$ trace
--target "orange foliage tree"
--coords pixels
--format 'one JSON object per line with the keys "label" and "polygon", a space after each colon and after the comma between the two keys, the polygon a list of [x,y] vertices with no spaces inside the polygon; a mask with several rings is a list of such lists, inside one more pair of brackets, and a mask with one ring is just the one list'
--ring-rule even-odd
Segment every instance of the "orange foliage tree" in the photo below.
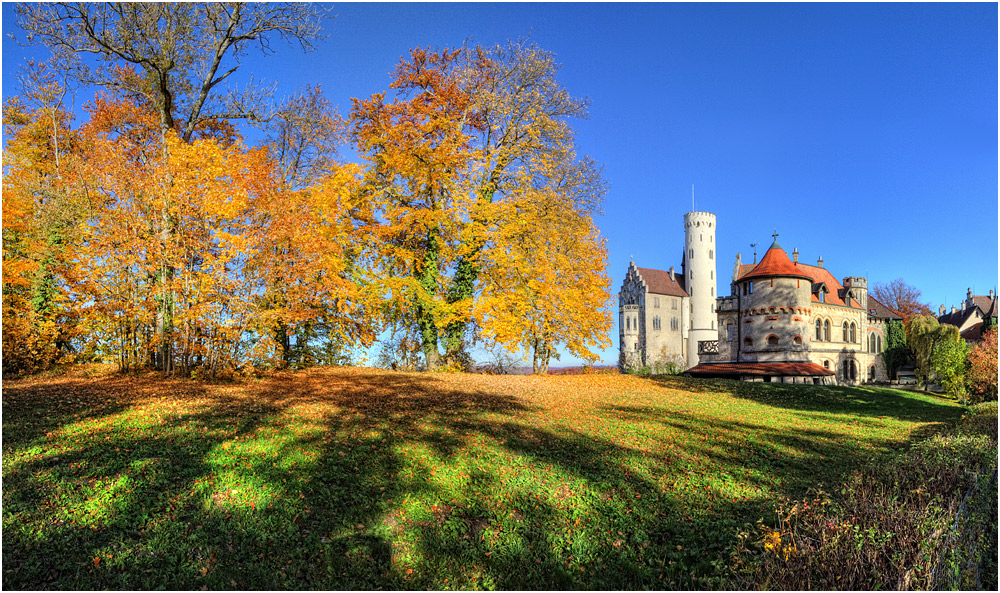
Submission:
{"label": "orange foliage tree", "polygon": [[927,304],[920,301],[921,291],[907,284],[901,277],[888,283],[875,283],[871,293],[880,301],[889,307],[899,312],[904,317],[904,324],[908,325],[911,318],[918,315],[932,315],[931,309]]}
{"label": "orange foliage tree", "polygon": [[972,402],[984,401],[996,401],[998,394],[998,335],[996,327],[983,333],[981,342],[975,345],[968,354],[969,368],[966,378]]}
{"label": "orange foliage tree", "polygon": [[[398,67],[391,87],[398,91],[395,100],[388,103],[383,93],[355,102],[351,115],[353,143],[369,163],[365,186],[382,222],[379,235],[389,315],[400,327],[417,335],[430,370],[443,364],[462,365],[468,326],[474,319],[475,302],[484,285],[480,272],[494,260],[509,260],[511,251],[504,241],[523,234],[502,231],[501,225],[524,225],[509,213],[519,211],[514,204],[539,189],[589,220],[604,192],[599,173],[589,159],[576,159],[568,119],[585,115],[585,102],[570,97],[555,79],[556,65],[551,55],[528,44],[513,43],[491,49],[471,48],[433,53],[418,48]],[[538,217],[532,224],[537,240],[561,227]],[[515,348],[520,344],[514,333],[501,331],[489,334]],[[576,179],[573,191],[558,190],[554,184],[570,178]],[[481,319],[499,320],[496,315],[481,315]]]}
{"label": "orange foliage tree", "polygon": [[[158,350],[171,353],[166,366],[186,374],[200,368],[213,375],[222,369],[281,363],[282,348],[273,331],[276,326],[292,327],[319,315],[312,305],[319,299],[334,304],[324,319],[334,340],[372,342],[374,330],[355,305],[366,298],[346,271],[357,230],[350,219],[359,172],[346,166],[318,180],[314,188],[293,191],[283,185],[267,148],[248,149],[228,126],[207,126],[188,144],[174,133],[160,134],[155,112],[139,102],[96,100],[84,132],[89,141],[88,157],[80,172],[93,210],[71,276],[84,319],[86,342],[93,355],[113,356],[123,369],[154,365],[151,355]],[[159,313],[166,300],[171,326],[166,349],[157,331]],[[165,237],[161,232],[162,220],[169,220],[172,232]],[[285,298],[274,300],[275,287],[281,287]],[[166,280],[159,274],[165,268],[174,271]],[[283,245],[282,257],[275,257],[275,245]]]}
{"label": "orange foliage tree", "polygon": [[82,208],[70,174],[80,150],[78,135],[69,128],[70,118],[61,105],[64,88],[44,65],[31,64],[24,81],[25,93],[4,103],[3,112],[5,138],[3,191],[3,370],[5,374],[37,371],[72,353],[72,339],[75,323],[74,311],[68,302],[61,279],[67,255],[71,251]]}
{"label": "orange foliage tree", "polygon": [[483,287],[474,309],[476,319],[487,337],[531,356],[534,373],[546,373],[551,359],[559,357],[555,347],[562,344],[571,353],[591,362],[598,358],[592,347],[606,348],[611,344],[608,334],[612,321],[609,307],[610,281],[605,271],[607,260],[605,242],[589,215],[573,207],[573,202],[564,199],[555,191],[531,191],[510,204],[507,215],[490,250],[490,259],[483,263]]}

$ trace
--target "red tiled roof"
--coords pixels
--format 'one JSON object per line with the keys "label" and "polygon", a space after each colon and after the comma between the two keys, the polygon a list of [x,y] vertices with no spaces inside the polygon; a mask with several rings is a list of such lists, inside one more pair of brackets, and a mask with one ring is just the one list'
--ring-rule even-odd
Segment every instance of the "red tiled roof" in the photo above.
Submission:
{"label": "red tiled roof", "polygon": [[981,311],[985,314],[992,308],[995,298],[985,295],[973,295],[972,298],[974,305],[979,307]]}
{"label": "red tiled roof", "polygon": [[[850,305],[845,303],[840,293],[844,288],[841,284],[827,269],[791,261],[783,250],[775,242],[758,264],[740,265],[738,280],[758,277],[781,276],[788,276],[809,279],[813,284],[824,283],[829,290],[824,302],[828,304],[861,308],[861,304],[852,299]],[[772,260],[767,266],[762,268],[770,255]],[[820,303],[814,294],[811,302]]]}
{"label": "red tiled roof", "polygon": [[718,377],[751,375],[756,376],[832,376],[836,373],[813,362],[773,362],[769,363],[757,362],[740,362],[738,363],[702,363],[686,371],[688,374],[707,377],[712,376]]}
{"label": "red tiled roof", "polygon": [[636,267],[641,278],[645,283],[649,292],[655,294],[684,297],[689,296],[683,286],[684,277],[680,274],[675,273],[673,281],[668,271]]}
{"label": "red tiled roof", "polygon": [[961,338],[967,341],[982,341],[982,333],[983,324],[982,322],[978,322],[959,334]]}
{"label": "red tiled roof", "polygon": [[764,255],[759,263],[754,266],[753,270],[743,276],[743,279],[780,276],[785,277],[797,277],[811,279],[803,270],[799,269],[798,264],[793,263],[788,257],[784,250],[775,241]]}

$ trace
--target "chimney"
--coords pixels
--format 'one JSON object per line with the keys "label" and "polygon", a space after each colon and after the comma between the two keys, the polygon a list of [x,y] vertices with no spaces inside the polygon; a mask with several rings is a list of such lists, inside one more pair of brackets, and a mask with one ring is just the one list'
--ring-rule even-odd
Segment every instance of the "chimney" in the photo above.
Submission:
{"label": "chimney", "polygon": [[939,316],[942,316],[946,314],[946,308],[944,304],[941,304],[939,308]]}
{"label": "chimney", "polygon": [[818,261],[817,266],[822,269],[823,267],[823,258],[821,257],[819,257]]}
{"label": "chimney", "polygon": [[990,300],[992,300],[994,296],[994,293],[992,289],[991,288],[988,292],[988,297],[989,295]]}
{"label": "chimney", "polygon": [[799,255],[799,251],[798,253],[797,248],[796,247],[793,251],[793,263],[797,263],[798,261]]}
{"label": "chimney", "polygon": [[958,311],[958,308],[956,306],[952,306],[951,311],[951,313],[954,313]]}
{"label": "chimney", "polygon": [[675,281],[674,267],[672,265],[669,269],[669,275],[670,279],[672,282]]}

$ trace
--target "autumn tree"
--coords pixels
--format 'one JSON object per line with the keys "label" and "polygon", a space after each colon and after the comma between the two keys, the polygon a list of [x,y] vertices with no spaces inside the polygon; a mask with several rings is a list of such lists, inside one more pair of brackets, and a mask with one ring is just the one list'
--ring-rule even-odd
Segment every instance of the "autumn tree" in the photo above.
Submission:
{"label": "autumn tree", "polygon": [[[167,132],[175,132],[184,144],[194,141],[196,132],[219,122],[237,119],[266,120],[268,90],[250,83],[241,89],[224,85],[251,48],[256,47],[266,54],[271,52],[270,42],[275,36],[296,41],[307,51],[319,35],[319,9],[312,4],[176,3],[21,3],[15,8],[19,26],[27,32],[27,42],[43,44],[51,50],[54,64],[67,76],[84,84],[105,87],[137,103],[149,105],[157,115],[161,137],[159,147],[168,150]],[[174,294],[169,289],[177,271],[162,260],[156,276],[158,286],[156,331],[158,338],[157,367],[169,373],[173,358],[170,349]],[[160,252],[166,254],[176,249],[177,221],[166,217],[157,222],[155,239],[161,243]],[[160,200],[167,200],[171,179],[163,179]],[[165,202],[158,210],[166,216],[174,206]]]}
{"label": "autumn tree", "polygon": [[591,362],[599,357],[591,348],[609,346],[608,332],[612,322],[607,305],[610,299],[610,281],[606,273],[606,251],[604,242],[590,217],[572,208],[572,203],[545,191],[511,204],[512,219],[500,225],[500,236],[489,250],[490,258],[483,266],[483,289],[474,311],[483,333],[496,342],[530,355],[534,373],[546,373],[551,359],[558,358],[557,346],[563,346],[574,355]]}
{"label": "autumn tree", "polygon": [[387,103],[382,93],[365,100],[355,100],[351,113],[353,143],[368,162],[364,190],[384,222],[377,229],[387,317],[397,329],[415,330],[429,370],[437,369],[440,363],[439,332],[452,321],[451,311],[443,297],[445,271],[455,264],[461,234],[469,217],[468,167],[471,154],[466,127],[479,125],[469,94],[462,86],[457,51],[431,52],[419,49],[411,51],[411,61],[400,63],[391,86],[397,91],[395,100]]}
{"label": "autumn tree", "polygon": [[72,350],[73,309],[67,306],[62,281],[62,272],[82,215],[82,204],[69,172],[80,150],[78,135],[70,127],[70,118],[61,103],[65,88],[45,64],[31,64],[21,78],[24,93],[5,102],[3,109],[5,144],[4,148],[3,215],[4,373],[39,370]]}
{"label": "autumn tree", "polygon": [[905,283],[901,277],[888,283],[876,283],[871,291],[874,297],[903,316],[904,323],[908,323],[911,318],[916,315],[932,315],[931,309],[927,304],[920,301],[921,291]]}
{"label": "autumn tree", "polygon": [[994,328],[983,332],[982,341],[974,346],[968,354],[969,366],[967,381],[971,403],[977,403],[983,401],[996,401],[998,391],[997,387],[998,367],[998,331]]}
{"label": "autumn tree", "polygon": [[344,355],[343,348],[355,338],[371,334],[379,323],[372,315],[377,308],[363,297],[371,292],[361,286],[367,281],[369,246],[363,239],[371,221],[371,209],[357,193],[361,174],[357,166],[339,164],[336,159],[338,144],[344,139],[344,123],[318,87],[312,87],[291,96],[268,123],[265,143],[277,167],[276,175],[282,191],[290,195],[286,210],[274,213],[273,225],[283,230],[270,247],[268,264],[273,282],[262,297],[263,305],[273,319],[275,340],[281,345],[283,366],[305,366]]}
{"label": "autumn tree", "polygon": [[591,214],[596,210],[603,195],[603,183],[592,161],[588,159],[574,160],[574,134],[569,122],[572,118],[586,118],[588,101],[570,96],[556,78],[559,67],[552,54],[522,39],[489,48],[465,48],[463,55],[466,85],[473,99],[472,107],[480,123],[468,130],[474,151],[470,167],[470,190],[475,199],[470,216],[471,223],[463,236],[454,272],[447,290],[447,301],[454,311],[454,317],[447,326],[444,340],[447,358],[452,358],[461,350],[465,324],[471,319],[471,307],[483,258],[481,252],[487,245],[488,230],[493,223],[490,215],[492,203],[509,197],[523,190],[526,184],[537,183],[542,179],[573,175],[573,171],[587,170],[583,179],[593,187],[579,187],[580,191],[561,193],[563,199],[576,200],[575,207]]}
{"label": "autumn tree", "polygon": [[366,185],[386,223],[381,230],[388,275],[389,313],[401,328],[414,328],[431,369],[460,360],[472,321],[482,267],[501,252],[493,253],[498,233],[504,211],[530,189],[539,189],[556,180],[574,178],[577,188],[553,194],[587,217],[595,211],[603,191],[598,170],[589,159],[575,157],[572,131],[566,119],[584,115],[586,102],[570,97],[555,79],[556,66],[551,54],[521,42],[491,49],[473,48],[435,53],[417,49],[398,67],[392,86],[398,93],[390,104],[383,93],[355,103],[352,113],[352,140],[370,164]]}

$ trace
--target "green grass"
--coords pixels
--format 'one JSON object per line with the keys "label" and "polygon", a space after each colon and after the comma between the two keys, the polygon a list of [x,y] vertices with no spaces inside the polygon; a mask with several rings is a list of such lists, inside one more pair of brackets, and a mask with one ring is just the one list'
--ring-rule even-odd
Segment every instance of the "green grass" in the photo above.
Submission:
{"label": "green grass", "polygon": [[885,389],[822,387],[606,375],[551,377],[406,374],[366,369],[333,369],[281,375],[245,385],[219,385],[141,377],[48,377],[3,384],[3,588],[124,589],[566,589],[722,588],[732,584],[726,563],[739,531],[773,512],[781,502],[820,489],[833,491],[860,465],[957,421],[963,409],[939,397]]}

